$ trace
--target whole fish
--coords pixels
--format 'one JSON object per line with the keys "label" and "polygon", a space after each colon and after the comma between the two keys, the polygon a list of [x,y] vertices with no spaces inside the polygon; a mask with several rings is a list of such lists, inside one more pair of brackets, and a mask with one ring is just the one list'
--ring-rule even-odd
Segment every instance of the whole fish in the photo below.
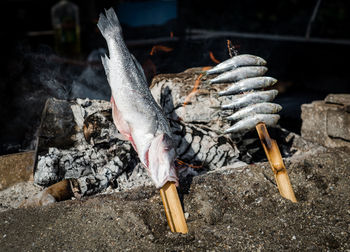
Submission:
{"label": "whole fish", "polygon": [[243,55],[238,55],[231,58],[221,63],[220,63],[213,68],[207,71],[206,72],[207,75],[213,74],[217,74],[237,68],[243,66],[261,66],[266,65],[266,61],[263,59],[257,56],[246,54],[241,54]]}
{"label": "whole fish", "polygon": [[112,93],[111,99],[113,118],[115,124],[118,130],[131,142],[141,161],[148,170],[151,177],[156,187],[161,188],[168,181],[175,181],[178,185],[178,178],[176,172],[174,163],[176,156],[175,148],[169,124],[162,111],[154,99],[149,89],[143,70],[135,58],[130,53],[126,46],[122,36],[122,30],[116,14],[111,7],[105,14],[100,14],[99,20],[97,25],[107,43],[109,51],[109,57],[106,55],[101,58]]}
{"label": "whole fish", "polygon": [[252,77],[254,78],[249,78],[241,80],[233,84],[232,86],[225,90],[218,93],[220,97],[221,96],[225,96],[235,94],[242,92],[244,92],[255,89],[265,88],[274,85],[277,81],[277,80],[271,77]]}
{"label": "whole fish", "polygon": [[262,102],[264,103],[259,103],[251,105],[250,105],[239,110],[230,116],[226,117],[227,120],[237,120],[256,114],[274,114],[279,112],[282,108],[283,107],[278,104],[266,102]]}
{"label": "whole fish", "polygon": [[212,84],[219,83],[236,82],[243,79],[252,77],[256,77],[264,75],[267,71],[268,70],[266,67],[262,66],[248,66],[244,67],[240,67],[230,71],[226,72],[225,72],[210,80],[209,83]]}
{"label": "whole fish", "polygon": [[232,109],[232,110],[241,108],[249,105],[258,103],[271,101],[277,96],[278,92],[277,90],[271,90],[267,91],[261,91],[253,92],[245,94],[233,96],[233,102],[229,104],[221,105],[221,109],[225,110],[229,110]]}
{"label": "whole fish", "polygon": [[239,121],[236,123],[231,127],[227,129],[226,129],[224,133],[234,133],[250,131],[250,130],[254,129],[257,124],[261,122],[265,123],[268,126],[272,126],[276,125],[280,117],[279,115],[273,114],[255,114]]}

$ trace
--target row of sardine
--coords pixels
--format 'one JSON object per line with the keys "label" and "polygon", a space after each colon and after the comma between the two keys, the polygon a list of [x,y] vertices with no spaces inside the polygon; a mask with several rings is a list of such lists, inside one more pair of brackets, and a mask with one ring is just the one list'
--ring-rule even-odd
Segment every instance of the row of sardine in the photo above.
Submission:
{"label": "row of sardine", "polygon": [[236,122],[233,126],[225,130],[225,133],[235,133],[248,131],[254,129],[257,123],[262,122],[269,126],[276,125],[280,117],[276,114],[283,108],[279,105],[270,102],[278,95],[278,90],[258,91],[256,90],[270,87],[277,83],[277,80],[271,77],[263,76],[267,71],[266,61],[258,56],[245,54],[241,55],[235,56],[219,64],[206,72],[207,75],[216,74],[220,74],[208,82],[212,84],[228,83],[233,82],[233,84],[225,90],[218,93],[219,96],[226,96],[233,95],[231,103],[221,105],[220,109],[225,110],[234,110],[235,112],[230,116],[225,119]]}

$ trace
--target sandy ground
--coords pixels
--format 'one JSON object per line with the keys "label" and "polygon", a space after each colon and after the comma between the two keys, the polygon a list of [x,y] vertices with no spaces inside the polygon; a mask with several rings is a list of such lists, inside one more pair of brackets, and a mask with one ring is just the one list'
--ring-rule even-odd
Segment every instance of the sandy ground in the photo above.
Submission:
{"label": "sandy ground", "polygon": [[[285,160],[296,195],[299,202],[295,204],[281,198],[273,181],[272,171],[267,163],[263,163],[235,168],[226,168],[182,181],[179,191],[182,199],[189,230],[188,235],[174,234],[169,231],[159,193],[154,187],[143,187],[126,192],[92,196],[79,200],[71,200],[57,203],[47,207],[11,209],[0,213],[0,247],[2,251],[107,251],[123,250],[154,251],[203,251],[207,250],[252,251],[275,251],[279,250],[290,251],[345,251],[350,249],[350,152],[343,149],[328,149],[321,147],[317,148],[304,145],[292,158]],[[27,184],[1,192],[0,198],[3,210],[7,199],[17,203],[26,191],[38,190]]]}

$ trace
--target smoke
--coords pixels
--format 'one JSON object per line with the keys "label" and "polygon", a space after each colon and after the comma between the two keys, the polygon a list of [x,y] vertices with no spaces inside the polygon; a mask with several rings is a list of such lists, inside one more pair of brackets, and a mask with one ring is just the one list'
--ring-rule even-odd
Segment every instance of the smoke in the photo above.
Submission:
{"label": "smoke", "polygon": [[51,97],[69,100],[77,98],[85,98],[105,100],[109,100],[110,96],[110,90],[99,55],[106,53],[104,49],[98,49],[91,52],[85,61],[68,59],[57,56],[48,46],[41,46],[38,50],[34,51],[26,47],[22,46],[17,48],[16,52],[9,61],[7,69],[3,69],[5,73],[0,80],[0,103],[1,107],[0,114],[1,123],[0,134],[0,154],[5,154],[34,148],[33,144],[36,130],[40,124],[41,114],[43,108],[46,100]]}

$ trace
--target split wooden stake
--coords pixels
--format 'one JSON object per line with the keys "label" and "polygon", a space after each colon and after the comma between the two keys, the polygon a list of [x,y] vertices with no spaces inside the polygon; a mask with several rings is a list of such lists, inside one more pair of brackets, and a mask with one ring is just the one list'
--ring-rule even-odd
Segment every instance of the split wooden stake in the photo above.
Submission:
{"label": "split wooden stake", "polygon": [[268,133],[265,123],[259,123],[255,126],[257,131],[266,155],[269,161],[271,167],[274,173],[275,179],[281,196],[292,201],[293,202],[297,202],[290,180],[286,169],[279,149],[277,143],[274,139],[271,139]]}
{"label": "split wooden stake", "polygon": [[173,182],[167,182],[160,190],[160,192],[164,207],[168,223],[171,231],[185,234],[188,233],[188,229],[181,204],[176,187],[175,183]]}

